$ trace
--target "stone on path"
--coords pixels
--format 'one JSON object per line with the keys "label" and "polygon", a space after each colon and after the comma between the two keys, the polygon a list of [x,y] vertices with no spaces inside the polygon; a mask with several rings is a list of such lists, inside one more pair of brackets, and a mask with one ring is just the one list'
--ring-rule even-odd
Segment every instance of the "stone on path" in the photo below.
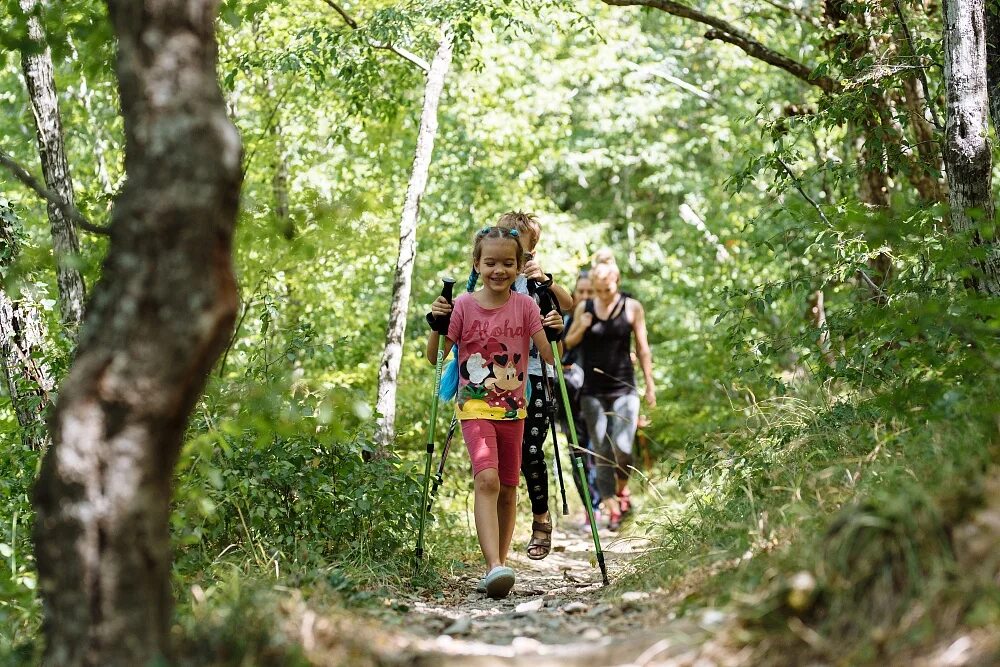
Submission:
{"label": "stone on path", "polygon": [[472,627],[472,618],[468,616],[462,616],[457,619],[447,628],[441,634],[450,635],[463,635],[468,633]]}
{"label": "stone on path", "polygon": [[614,608],[610,604],[602,603],[589,610],[586,614],[587,617],[592,618],[607,615],[612,616],[616,616],[621,614],[613,614]]}
{"label": "stone on path", "polygon": [[629,603],[649,598],[650,594],[647,592],[634,591],[630,591],[622,594],[621,598],[623,602]]}
{"label": "stone on path", "polygon": [[567,604],[560,608],[561,611],[567,614],[573,614],[587,612],[590,608],[589,604],[579,601],[575,601]]}
{"label": "stone on path", "polygon": [[526,613],[538,611],[542,608],[545,602],[543,598],[540,598],[519,604],[515,608],[515,613]]}

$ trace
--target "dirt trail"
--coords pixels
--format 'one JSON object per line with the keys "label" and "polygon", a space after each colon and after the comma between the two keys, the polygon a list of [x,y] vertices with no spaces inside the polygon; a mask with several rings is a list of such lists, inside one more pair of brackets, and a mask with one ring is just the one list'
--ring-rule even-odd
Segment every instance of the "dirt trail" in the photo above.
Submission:
{"label": "dirt trail", "polygon": [[[397,601],[398,613],[382,616],[379,632],[364,639],[357,635],[355,644],[367,643],[370,651],[364,662],[377,665],[436,667],[521,665],[525,667],[572,666],[588,667],[637,665],[681,667],[730,664],[728,659],[704,661],[706,643],[725,618],[720,614],[704,614],[695,619],[672,619],[664,596],[601,586],[600,572],[593,562],[593,546],[589,533],[557,530],[553,533],[555,550],[543,561],[531,561],[523,554],[523,540],[515,540],[515,552],[509,563],[517,571],[517,582],[507,600],[492,600],[475,591],[475,573],[445,579],[443,590]],[[602,541],[612,583],[629,569],[629,562],[649,546],[646,541],[602,532]],[[318,660],[316,664],[359,664],[348,659],[346,663]],[[724,653],[720,658],[735,658]]]}

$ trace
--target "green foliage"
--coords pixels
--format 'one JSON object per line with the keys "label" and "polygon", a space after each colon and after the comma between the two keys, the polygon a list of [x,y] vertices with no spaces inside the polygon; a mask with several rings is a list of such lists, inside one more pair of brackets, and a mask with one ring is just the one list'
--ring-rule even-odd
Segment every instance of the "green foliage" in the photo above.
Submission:
{"label": "green foliage", "polygon": [[[40,608],[36,593],[36,578],[31,543],[31,530],[33,515],[30,503],[30,491],[39,461],[39,453],[22,447],[18,436],[3,437],[5,452],[0,459],[0,579],[0,665],[6,658],[16,664],[18,659],[26,659],[34,650],[34,639],[38,630]],[[0,433],[9,431],[6,424],[0,423]]]}
{"label": "green foliage", "polygon": [[[758,612],[741,612],[752,630],[786,628],[792,615],[828,637],[858,639],[858,660],[866,659],[872,617],[892,637],[918,603],[931,607],[957,579],[944,532],[970,504],[948,500],[953,480],[977,480],[993,453],[1000,307],[963,289],[970,276],[968,241],[950,234],[944,209],[915,187],[939,176],[939,132],[921,141],[919,118],[904,105],[919,66],[927,77],[933,117],[942,117],[940,17],[902,2],[912,47],[890,7],[829,4],[821,27],[769,4],[714,2],[703,8],[747,26],[755,37],[837,81],[838,91],[827,94],[720,42],[705,43],[702,28],[660,12],[606,6],[601,2],[432,0],[343,3],[357,30],[324,2],[227,2],[221,7],[219,70],[227,103],[244,138],[246,175],[235,254],[243,291],[238,326],[190,425],[178,467],[172,527],[178,553],[174,582],[183,600],[196,583],[208,598],[181,606],[177,631],[189,641],[185,659],[292,663],[300,657],[266,628],[266,602],[238,579],[270,579],[311,592],[333,590],[345,604],[360,605],[376,586],[398,586],[411,565],[432,372],[421,356],[426,334],[421,318],[443,275],[466,276],[471,232],[507,209],[534,210],[544,222],[539,259],[565,285],[599,246],[611,245],[623,269],[623,287],[645,306],[659,399],[646,435],[654,459],[644,524],[659,548],[642,576],[671,583],[690,569],[715,573],[687,606],[758,601]],[[77,0],[41,11],[56,58],[61,107],[80,208],[95,223],[106,219],[124,177],[111,37],[102,2]],[[397,225],[412,162],[424,79],[419,69],[384,47],[391,44],[430,61],[446,22],[455,31],[458,50],[446,83],[430,180],[422,205],[398,399],[396,452],[370,464],[374,394],[396,258]],[[14,416],[5,402],[0,407],[0,509],[0,654],[33,651],[39,610],[32,588],[29,491],[38,457],[18,449]],[[50,326],[53,369],[62,378],[70,350],[51,308],[56,292],[44,205],[2,174],[3,193],[24,220],[20,260],[2,276],[41,305]],[[0,20],[0,145],[30,168],[38,163],[16,48],[24,46],[24,15],[13,0]],[[444,568],[463,569],[478,556],[467,516],[470,480],[452,462],[428,538],[427,568],[416,584],[430,586]],[[814,573],[822,590],[807,615],[790,610],[779,583],[797,569]],[[996,599],[958,587],[956,606],[977,623],[996,623]],[[80,264],[93,285],[107,240],[84,236]],[[885,191],[861,201],[861,186],[872,173],[884,176]],[[866,589],[880,589],[885,607],[869,607]],[[817,294],[825,303],[825,324],[818,324]]]}
{"label": "green foliage", "polygon": [[281,615],[274,593],[241,584],[238,578],[231,576],[203,590],[199,585],[188,608],[180,615],[174,660],[170,663],[180,666],[213,666],[246,665],[282,667],[305,667],[311,663],[306,659],[300,646],[288,637],[287,632],[274,621]]}
{"label": "green foliage", "polygon": [[373,451],[366,440],[371,425],[359,419],[369,413],[357,395],[342,390],[314,391],[277,380],[275,364],[283,365],[293,353],[290,347],[285,356],[259,370],[271,376],[269,380],[250,374],[245,382],[219,383],[210,390],[196,418],[178,470],[177,508],[171,518],[182,547],[181,566],[198,567],[239,547],[239,559],[263,572],[292,564],[351,563],[360,566],[376,563],[393,572],[408,554],[418,515],[420,487],[412,468],[396,456],[366,464],[361,453]]}

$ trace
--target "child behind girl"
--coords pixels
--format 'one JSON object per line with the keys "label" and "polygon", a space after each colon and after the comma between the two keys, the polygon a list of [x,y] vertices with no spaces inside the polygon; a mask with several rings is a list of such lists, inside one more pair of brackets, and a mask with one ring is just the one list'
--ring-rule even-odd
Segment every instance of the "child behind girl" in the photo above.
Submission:
{"label": "child behind girl", "polygon": [[[451,317],[443,347],[445,356],[457,342],[460,378],[456,404],[456,411],[473,466],[475,496],[474,511],[478,539],[487,565],[487,572],[479,586],[490,598],[505,598],[516,581],[514,571],[505,565],[513,534],[524,422],[525,415],[525,385],[529,343],[534,342],[546,362],[554,360],[542,326],[558,333],[564,326],[557,311],[548,312],[543,320],[537,306],[530,297],[512,292],[511,287],[522,267],[523,251],[517,230],[490,226],[475,234],[472,256],[474,272],[482,277],[483,287],[476,292],[457,296],[453,307],[441,296],[430,307],[435,318]],[[433,331],[428,340],[427,359],[434,364],[440,335]]]}
{"label": "child behind girl", "polygon": [[[531,537],[527,546],[527,556],[533,560],[541,560],[549,555],[552,544],[552,525],[549,510],[549,494],[548,475],[544,447],[549,425],[545,397],[549,390],[544,387],[543,372],[538,349],[534,345],[529,349],[528,372],[530,403],[524,428],[521,458],[521,471],[525,479],[533,517]],[[510,211],[500,217],[496,226],[516,229],[526,254],[521,273],[514,282],[513,289],[516,293],[534,295],[542,285],[548,289],[563,311],[569,310],[573,304],[571,295],[553,281],[552,275],[544,272],[535,253],[542,231],[541,223],[534,214],[520,211]],[[549,367],[547,372],[550,379],[555,377],[555,368]]]}

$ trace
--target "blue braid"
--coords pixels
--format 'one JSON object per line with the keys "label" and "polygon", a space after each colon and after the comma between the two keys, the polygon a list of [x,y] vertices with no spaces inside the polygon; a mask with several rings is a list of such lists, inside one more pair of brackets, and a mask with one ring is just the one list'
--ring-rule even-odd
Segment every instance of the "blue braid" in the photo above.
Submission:
{"label": "blue braid", "polygon": [[475,288],[478,281],[479,274],[474,267],[470,272],[466,287],[466,292],[473,292]]}

